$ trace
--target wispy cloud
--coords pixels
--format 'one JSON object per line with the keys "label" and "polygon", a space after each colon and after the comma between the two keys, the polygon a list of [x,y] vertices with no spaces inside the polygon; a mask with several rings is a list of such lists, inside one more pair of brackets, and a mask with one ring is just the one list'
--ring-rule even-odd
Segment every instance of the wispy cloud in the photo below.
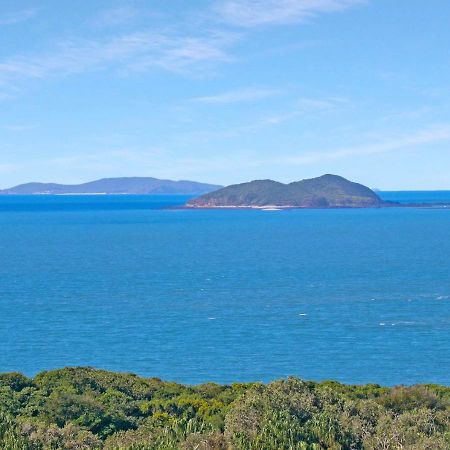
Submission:
{"label": "wispy cloud", "polygon": [[[198,179],[203,178],[205,182],[214,182],[214,179],[208,179],[211,175],[211,171],[225,167],[229,159],[225,156],[216,155],[209,162],[207,158],[197,158],[186,155],[182,155],[167,148],[154,147],[150,148],[133,148],[118,148],[106,151],[93,149],[89,152],[85,152],[74,155],[70,155],[47,159],[39,162],[43,168],[49,168],[56,173],[64,173],[69,166],[70,171],[61,182],[83,182],[87,180],[111,176],[154,176],[158,178],[179,179]],[[36,171],[36,163],[33,163],[33,171]]]}
{"label": "wispy cloud", "polygon": [[236,35],[223,33],[213,33],[198,37],[180,36],[159,32],[137,32],[105,40],[77,40],[65,41],[52,51],[45,54],[30,56],[21,55],[0,62],[0,85],[4,88],[24,79],[41,79],[105,69],[121,72],[132,71],[143,71],[159,68],[169,71],[189,73],[201,69],[202,65],[220,61],[229,61],[230,59],[226,52],[227,47],[234,41]]}
{"label": "wispy cloud", "polygon": [[320,14],[342,11],[355,6],[366,3],[366,0],[227,0],[216,5],[215,11],[220,20],[235,26],[250,27],[269,25],[277,25],[297,23],[303,22]]}
{"label": "wispy cloud", "polygon": [[262,122],[263,124],[276,125],[292,120],[300,116],[302,116],[320,113],[324,113],[339,110],[348,107],[351,103],[348,99],[341,97],[330,97],[328,98],[301,98],[297,100],[288,112],[271,115],[266,117]]}
{"label": "wispy cloud", "polygon": [[26,21],[33,18],[37,13],[37,8],[29,8],[25,9],[16,11],[0,15],[0,26],[12,25]]}
{"label": "wispy cloud", "polygon": [[239,39],[238,35],[234,33],[220,32],[213,31],[204,36],[177,36],[164,35],[160,45],[143,54],[133,62],[128,63],[127,70],[134,71],[145,71],[160,68],[171,72],[188,75],[204,76],[206,72],[204,68],[210,68],[212,64],[220,62],[231,62],[235,60],[228,52],[229,47]]}
{"label": "wispy cloud", "polygon": [[101,12],[93,21],[94,25],[105,27],[111,27],[126,24],[131,22],[138,16],[139,12],[137,8],[131,5],[127,5],[123,4],[115,7]]}
{"label": "wispy cloud", "polygon": [[21,125],[15,124],[17,125],[4,125],[3,128],[8,131],[20,133],[29,131],[35,128],[34,126],[30,125]]}
{"label": "wispy cloud", "polygon": [[[18,165],[6,163],[4,164],[0,164],[0,173],[3,173],[8,174],[18,169],[19,167]],[[1,190],[1,186],[0,188]]]}
{"label": "wispy cloud", "polygon": [[[0,99],[13,97],[23,81],[52,78],[98,70],[106,70],[110,73],[127,74],[134,72],[144,72],[158,69],[192,77],[202,77],[215,71],[217,64],[234,62],[233,48],[236,43],[245,37],[245,33],[223,25],[240,25],[246,27],[268,24],[277,24],[301,21],[321,13],[339,11],[364,2],[367,0],[225,0],[213,6],[215,17],[212,21],[208,15],[208,23],[204,22],[205,16],[200,13],[197,18],[201,24],[194,28],[191,20],[175,29],[153,29],[149,31],[139,31],[101,39],[71,39],[62,41],[52,49],[48,49],[39,53],[15,55],[0,61]],[[125,3],[114,8],[101,12],[95,20],[104,26],[112,26],[134,21],[142,18],[135,5]],[[258,100],[276,94],[263,89],[228,92],[196,99],[200,102],[220,104]],[[0,17],[0,25],[16,23],[33,17],[36,13],[37,9],[26,9]]]}
{"label": "wispy cloud", "polygon": [[320,111],[336,109],[337,107],[349,105],[350,101],[343,97],[329,97],[327,98],[301,98],[296,101],[297,109],[304,111]]}
{"label": "wispy cloud", "polygon": [[[178,144],[181,142],[186,143],[186,142],[206,144],[217,140],[232,139],[243,135],[260,134],[261,130],[267,130],[272,127],[276,127],[297,119],[303,119],[307,117],[314,117],[319,114],[340,113],[353,106],[351,100],[341,97],[320,97],[316,98],[302,98],[289,102],[289,105],[285,105],[281,111],[275,112],[268,112],[258,111],[255,118],[247,118],[246,123],[241,118],[237,125],[228,124],[225,128],[222,124],[205,128],[202,126],[201,130],[194,130],[175,136],[175,140]],[[207,105],[214,104],[223,105],[224,103],[234,101],[250,101],[250,99],[241,99],[241,97],[235,99],[233,94],[242,91],[232,91],[215,96],[194,98],[193,101],[204,101]],[[275,89],[267,89],[273,96],[286,94],[286,97],[289,92]],[[181,109],[183,122],[187,114],[185,109]]]}
{"label": "wispy cloud", "polygon": [[290,156],[278,161],[284,164],[295,164],[300,165],[305,164],[318,163],[352,157],[375,155],[399,151],[411,150],[424,145],[446,142],[450,142],[450,123],[443,125],[434,125],[412,133],[405,135],[392,136],[374,143],[366,144],[359,146],[353,146],[349,148],[342,148],[326,151],[312,152],[297,156]]}
{"label": "wispy cloud", "polygon": [[192,101],[201,103],[214,104],[225,104],[245,102],[250,102],[280,95],[282,91],[278,89],[256,88],[247,88],[245,89],[235,90],[213,95],[193,98]]}
{"label": "wispy cloud", "polygon": [[139,175],[147,174],[152,171],[160,173],[167,166],[165,158],[174,156],[169,154],[169,152],[160,148],[148,148],[144,150],[132,148],[115,148],[107,151],[91,149],[88,153],[84,151],[80,153],[60,156],[43,161],[46,167],[50,167],[54,170],[58,172],[69,167],[74,174],[78,173],[90,176],[105,173],[112,176],[123,173],[124,170],[130,173],[135,173]]}
{"label": "wispy cloud", "polygon": [[356,158],[373,155],[378,155],[391,153],[423,150],[429,145],[441,143],[450,142],[450,124],[431,126],[407,135],[403,134],[393,135],[375,142],[344,148],[330,149],[326,151],[311,151],[297,156],[293,155],[284,156],[282,151],[275,157],[262,157],[260,152],[255,151],[247,152],[239,148],[239,154],[235,156],[232,170],[230,164],[230,158],[224,160],[220,154],[213,155],[209,158],[187,160],[182,162],[186,168],[195,167],[200,173],[209,171],[219,173],[223,170],[227,178],[236,174],[236,169],[244,174],[243,180],[248,179],[247,171],[257,169],[262,171],[260,175],[273,173],[276,167],[286,169],[295,166],[304,166],[316,164],[322,164],[348,158]]}

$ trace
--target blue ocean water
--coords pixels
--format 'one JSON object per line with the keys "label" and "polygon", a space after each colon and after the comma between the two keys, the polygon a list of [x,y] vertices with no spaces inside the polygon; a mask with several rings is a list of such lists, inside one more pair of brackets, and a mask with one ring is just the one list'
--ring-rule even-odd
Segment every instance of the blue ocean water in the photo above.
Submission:
{"label": "blue ocean water", "polygon": [[386,191],[377,193],[385,200],[390,201],[395,201],[404,204],[417,203],[421,203],[446,204],[450,204],[450,191]]}
{"label": "blue ocean water", "polygon": [[[350,383],[409,384],[423,382],[450,383],[450,209],[409,208],[266,211],[242,210],[185,210],[172,208],[183,203],[186,197],[102,196],[42,196],[26,197],[0,197],[0,371],[21,371],[30,375],[42,370],[70,365],[87,365],[189,383],[267,380],[293,375],[308,379],[334,379]],[[390,201],[423,194],[388,193]],[[449,192],[438,195],[450,201]]]}

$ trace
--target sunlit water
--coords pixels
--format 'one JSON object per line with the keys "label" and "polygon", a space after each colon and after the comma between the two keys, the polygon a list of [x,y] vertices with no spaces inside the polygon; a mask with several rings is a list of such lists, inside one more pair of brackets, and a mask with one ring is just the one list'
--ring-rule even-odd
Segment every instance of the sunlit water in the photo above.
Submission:
{"label": "sunlit water", "polygon": [[[0,197],[0,371],[21,371],[30,375],[42,370],[69,365],[86,365],[185,382],[268,380],[291,375],[314,380],[333,379],[351,383],[375,382],[385,384],[435,382],[450,385],[450,210],[414,208],[266,211],[181,210],[169,208],[183,203],[186,197],[103,196],[81,197]],[[386,193],[388,200],[415,201],[422,193]],[[443,201],[450,201],[450,193],[434,193]]]}

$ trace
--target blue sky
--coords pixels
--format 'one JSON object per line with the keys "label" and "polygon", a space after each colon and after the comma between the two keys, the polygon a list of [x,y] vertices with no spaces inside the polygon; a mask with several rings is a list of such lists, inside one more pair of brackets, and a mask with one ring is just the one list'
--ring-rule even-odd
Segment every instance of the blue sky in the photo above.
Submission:
{"label": "blue sky", "polygon": [[74,2],[70,0],[0,1],[0,188],[28,181],[79,182],[109,176],[150,176],[228,184],[266,177],[286,182],[333,172],[380,189],[450,189],[450,2],[446,0],[256,0],[103,0]]}

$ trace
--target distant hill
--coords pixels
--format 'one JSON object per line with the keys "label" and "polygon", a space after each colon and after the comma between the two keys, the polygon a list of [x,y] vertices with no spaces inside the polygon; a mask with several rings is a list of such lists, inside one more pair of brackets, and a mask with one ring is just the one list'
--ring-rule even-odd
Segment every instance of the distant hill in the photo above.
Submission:
{"label": "distant hill", "polygon": [[81,184],[73,185],[69,185],[50,183],[32,183],[22,184],[8,189],[0,190],[0,195],[19,195],[42,194],[146,194],[150,195],[163,194],[198,195],[204,194],[221,188],[221,186],[182,180],[180,181],[163,180],[149,177],[126,177],[122,178],[107,178]]}
{"label": "distant hill", "polygon": [[258,180],[226,187],[199,197],[188,202],[186,206],[193,207],[213,208],[222,207],[267,207],[272,206],[285,207],[319,208],[352,207],[358,208],[365,207],[376,207],[387,205],[378,195],[366,186],[352,182],[340,176],[327,174],[319,177],[286,184],[270,180]]}

